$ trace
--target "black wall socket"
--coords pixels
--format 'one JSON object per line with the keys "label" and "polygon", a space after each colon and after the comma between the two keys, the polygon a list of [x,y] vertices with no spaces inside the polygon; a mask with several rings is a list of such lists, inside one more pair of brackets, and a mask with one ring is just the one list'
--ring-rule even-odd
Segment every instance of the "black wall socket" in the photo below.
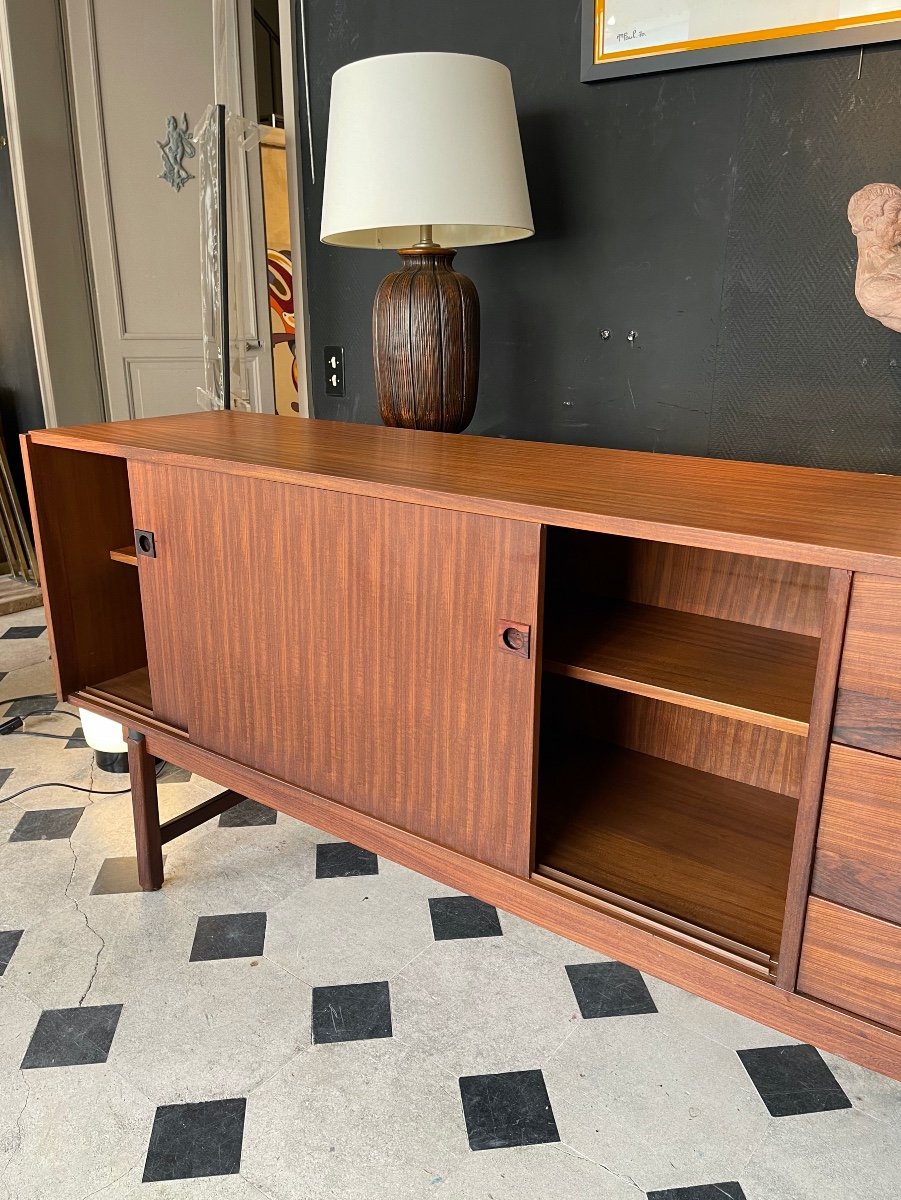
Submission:
{"label": "black wall socket", "polygon": [[344,352],[343,346],[324,346],[325,388],[326,396],[337,397],[344,397],[346,393],[345,388],[345,375]]}

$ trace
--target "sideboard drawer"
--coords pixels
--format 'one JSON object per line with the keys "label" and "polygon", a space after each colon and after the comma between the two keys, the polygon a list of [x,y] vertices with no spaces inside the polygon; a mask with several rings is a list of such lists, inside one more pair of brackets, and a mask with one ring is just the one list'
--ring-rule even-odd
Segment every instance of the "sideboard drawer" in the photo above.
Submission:
{"label": "sideboard drawer", "polygon": [[893,1028],[901,1029],[901,926],[868,916],[812,896],[809,902],[797,985],[800,992]]}
{"label": "sideboard drawer", "polygon": [[818,896],[901,924],[901,760],[834,744],[831,749],[819,828],[811,891]]}
{"label": "sideboard drawer", "polygon": [[854,580],[841,666],[833,736],[836,741],[901,758],[901,579],[857,574]]}

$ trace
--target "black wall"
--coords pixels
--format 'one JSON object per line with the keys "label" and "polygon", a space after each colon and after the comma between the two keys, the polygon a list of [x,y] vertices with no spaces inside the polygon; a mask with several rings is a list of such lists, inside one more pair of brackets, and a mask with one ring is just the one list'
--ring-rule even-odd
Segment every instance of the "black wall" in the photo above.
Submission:
{"label": "black wall", "polygon": [[[306,0],[307,46],[316,180],[311,182],[307,141],[302,156],[315,415],[365,422],[378,421],[371,369],[370,310],[376,284],[396,261],[393,253],[325,247],[318,242],[331,74],[342,64],[376,54],[421,50],[472,52],[504,61],[512,71],[536,227],[529,241],[460,251],[455,265],[475,279],[482,300],[482,366],[479,404],[471,433],[901,473],[901,337],[863,315],[853,296],[855,245],[845,216],[848,197],[868,181],[901,182],[901,45],[867,48],[858,81],[858,49],[685,70],[587,85],[579,82],[579,5],[536,0],[458,0],[442,5],[412,0]],[[346,346],[347,399],[328,400],[322,386],[322,348],[326,343]]]}
{"label": "black wall", "polygon": [[[0,422],[11,468],[23,506],[27,508],[19,444],[19,433],[44,426],[44,421],[25,286],[12,185],[8,146],[0,146]],[[2,98],[0,93],[0,134],[5,141],[7,133]]]}

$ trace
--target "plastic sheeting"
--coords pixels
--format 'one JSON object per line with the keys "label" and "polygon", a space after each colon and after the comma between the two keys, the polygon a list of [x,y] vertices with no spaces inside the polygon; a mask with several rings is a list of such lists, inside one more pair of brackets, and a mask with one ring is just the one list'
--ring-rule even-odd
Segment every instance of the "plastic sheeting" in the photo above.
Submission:
{"label": "plastic sheeting", "polygon": [[[225,125],[227,242],[229,289],[229,378],[227,382],[232,407],[249,410],[251,406],[249,349],[256,349],[256,319],[253,291],[245,282],[253,279],[253,259],[246,196],[247,153],[259,144],[260,127],[238,115],[226,112]],[[221,153],[216,106],[209,106],[194,129],[193,136],[197,149],[197,174],[200,195],[201,299],[204,385],[197,392],[198,406],[207,409],[224,408],[221,295],[223,248],[220,244],[219,197],[219,166]]]}

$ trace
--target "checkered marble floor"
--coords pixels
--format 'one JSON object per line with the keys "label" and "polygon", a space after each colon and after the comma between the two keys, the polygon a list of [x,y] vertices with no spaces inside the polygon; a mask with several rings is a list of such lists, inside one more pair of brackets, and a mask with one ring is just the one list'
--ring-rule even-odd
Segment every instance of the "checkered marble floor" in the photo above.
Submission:
{"label": "checkered marble floor", "polygon": [[[901,1085],[774,1032],[249,801],[167,846],[165,888],[147,896],[137,891],[130,818],[127,778],[97,770],[71,710],[64,706],[0,740],[0,1200],[160,1197],[166,1200],[370,1200],[505,1200],[549,1196],[562,1200],[864,1200],[895,1195],[901,1182]],[[0,714],[53,706],[43,613],[36,610],[0,620]],[[176,768],[164,769],[159,788],[165,818],[221,790]],[[47,780],[87,788],[83,793],[53,787],[15,794]]]}

